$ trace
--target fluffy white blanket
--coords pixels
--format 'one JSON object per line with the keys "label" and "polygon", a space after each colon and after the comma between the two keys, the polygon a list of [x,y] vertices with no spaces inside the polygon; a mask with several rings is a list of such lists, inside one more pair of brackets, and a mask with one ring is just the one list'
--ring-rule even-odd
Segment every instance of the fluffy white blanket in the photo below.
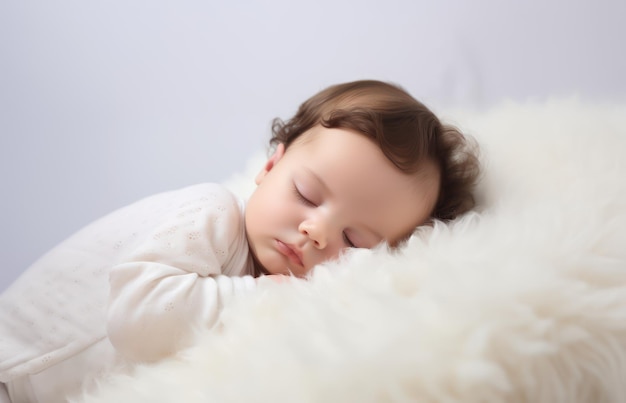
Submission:
{"label": "fluffy white blanket", "polygon": [[397,254],[385,250],[357,251],[339,262],[317,268],[308,281],[296,280],[286,284],[268,284],[246,298],[235,301],[225,309],[220,329],[200,335],[197,346],[166,362],[139,368],[133,375],[113,378],[84,402],[187,402],[489,402],[626,402],[626,105],[590,104],[570,99],[531,104],[505,104],[486,112],[453,111],[443,118],[476,137],[481,146],[485,173],[478,191],[480,209],[449,224],[418,232]]}

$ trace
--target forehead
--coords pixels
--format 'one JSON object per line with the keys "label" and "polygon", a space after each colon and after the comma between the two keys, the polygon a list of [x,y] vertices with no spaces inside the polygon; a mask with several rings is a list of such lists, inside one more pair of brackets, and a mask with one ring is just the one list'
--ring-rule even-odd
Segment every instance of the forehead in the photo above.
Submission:
{"label": "forehead", "polygon": [[438,193],[438,177],[436,172],[409,175],[402,172],[386,157],[375,143],[364,135],[348,130],[317,126],[304,134],[290,146],[286,155],[292,153],[293,161],[301,167],[303,174],[311,177],[327,194],[329,203],[341,211],[342,218],[373,229],[391,243],[406,235],[430,216]]}

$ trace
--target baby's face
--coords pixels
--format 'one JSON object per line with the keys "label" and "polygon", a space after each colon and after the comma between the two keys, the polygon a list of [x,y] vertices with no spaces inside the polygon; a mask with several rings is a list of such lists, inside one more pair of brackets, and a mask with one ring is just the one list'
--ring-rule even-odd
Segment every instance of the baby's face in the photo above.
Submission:
{"label": "baby's face", "polygon": [[300,136],[286,151],[281,144],[257,177],[257,188],[248,201],[245,214],[246,228],[250,249],[258,263],[270,274],[291,274],[301,277],[317,264],[337,257],[343,249],[352,247],[371,248],[384,241],[393,244],[405,237],[428,218],[434,206],[438,192],[438,174],[435,166],[427,166],[423,175],[408,175],[402,172],[389,161],[375,143],[363,135],[348,130],[316,126]]}

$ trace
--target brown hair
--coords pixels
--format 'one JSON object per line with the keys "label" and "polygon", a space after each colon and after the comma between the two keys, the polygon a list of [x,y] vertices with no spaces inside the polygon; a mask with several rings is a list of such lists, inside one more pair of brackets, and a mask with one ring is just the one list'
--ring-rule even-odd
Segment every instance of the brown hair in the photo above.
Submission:
{"label": "brown hair", "polygon": [[367,136],[375,142],[386,156],[391,161],[403,172],[411,174],[418,173],[426,160],[437,164],[440,172],[440,189],[437,202],[431,215],[433,219],[450,220],[474,207],[473,189],[479,173],[479,165],[476,144],[454,127],[443,125],[429,109],[398,86],[374,80],[364,80],[335,85],[318,93],[303,103],[293,118],[285,122],[277,118],[273,120],[271,144],[283,143],[286,148],[303,133],[320,123],[323,127],[350,129]]}

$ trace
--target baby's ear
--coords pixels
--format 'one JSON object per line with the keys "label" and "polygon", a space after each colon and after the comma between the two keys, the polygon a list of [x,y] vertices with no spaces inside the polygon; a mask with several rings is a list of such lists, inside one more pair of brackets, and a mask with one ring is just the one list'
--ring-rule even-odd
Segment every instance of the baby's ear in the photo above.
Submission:
{"label": "baby's ear", "polygon": [[283,143],[279,143],[276,148],[272,155],[266,162],[263,168],[257,175],[255,179],[255,184],[259,185],[267,174],[269,172],[273,169],[273,168],[283,156],[285,152],[285,147]]}

